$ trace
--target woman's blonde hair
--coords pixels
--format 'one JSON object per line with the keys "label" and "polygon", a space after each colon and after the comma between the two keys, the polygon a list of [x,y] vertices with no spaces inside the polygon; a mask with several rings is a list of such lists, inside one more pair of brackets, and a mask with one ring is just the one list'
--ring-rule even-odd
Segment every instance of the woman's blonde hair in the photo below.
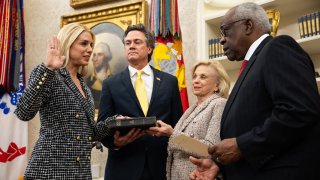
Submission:
{"label": "woman's blonde hair", "polygon": [[[57,36],[58,40],[59,39],[61,46],[61,51],[62,55],[66,58],[63,66],[64,68],[68,64],[70,55],[69,57],[70,48],[74,42],[78,37],[81,33],[85,31],[90,33],[93,39],[93,43],[95,41],[95,37],[93,33],[85,26],[81,24],[74,22],[76,23],[71,23],[63,26],[61,30],[59,32]],[[82,75],[80,76],[84,76],[87,74],[88,70],[87,71],[87,66],[83,66],[79,69],[78,73]]]}
{"label": "woman's blonde hair", "polygon": [[192,74],[194,74],[197,67],[202,66],[206,66],[210,67],[216,71],[219,85],[218,84],[219,89],[217,93],[222,97],[227,98],[229,94],[230,84],[230,79],[226,71],[222,65],[217,61],[211,60],[210,61],[206,60],[207,61],[199,61],[193,66],[192,70]]}

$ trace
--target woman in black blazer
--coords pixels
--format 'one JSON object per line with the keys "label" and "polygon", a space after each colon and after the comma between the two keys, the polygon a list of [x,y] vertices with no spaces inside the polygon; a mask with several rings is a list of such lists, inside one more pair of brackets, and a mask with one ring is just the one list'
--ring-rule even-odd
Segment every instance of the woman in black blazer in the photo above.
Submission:
{"label": "woman in black blazer", "polygon": [[16,111],[18,118],[24,121],[31,120],[39,110],[41,124],[39,137],[36,143],[26,169],[25,174],[25,179],[92,179],[91,174],[90,158],[92,142],[101,138],[109,134],[106,121],[102,121],[96,125],[94,121],[94,103],[91,92],[83,80],[88,62],[91,55],[94,42],[94,35],[84,26],[77,23],[71,23],[63,27],[60,31],[57,37],[54,36],[49,39],[47,49],[47,57],[45,62],[35,68],[32,72],[27,86],[18,103]]}

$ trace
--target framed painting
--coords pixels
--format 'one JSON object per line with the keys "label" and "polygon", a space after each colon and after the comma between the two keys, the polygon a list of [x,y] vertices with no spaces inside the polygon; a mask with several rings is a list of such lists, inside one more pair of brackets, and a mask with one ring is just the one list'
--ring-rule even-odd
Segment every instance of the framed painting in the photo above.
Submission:
{"label": "framed painting", "polygon": [[101,4],[108,2],[114,1],[118,1],[116,0],[70,0],[70,6],[76,9],[79,8],[87,7]]}
{"label": "framed painting", "polygon": [[100,97],[102,86],[102,81],[111,75],[123,71],[127,66],[127,61],[124,55],[124,46],[122,42],[124,31],[128,26],[141,23],[147,25],[147,13],[148,2],[143,0],[144,1],[137,1],[106,8],[78,14],[62,16],[61,22],[61,26],[74,22],[78,22],[90,28],[96,37],[95,45],[90,60],[88,67],[88,74],[85,79],[87,84],[92,92],[95,103],[96,114],[95,118],[97,119]]}

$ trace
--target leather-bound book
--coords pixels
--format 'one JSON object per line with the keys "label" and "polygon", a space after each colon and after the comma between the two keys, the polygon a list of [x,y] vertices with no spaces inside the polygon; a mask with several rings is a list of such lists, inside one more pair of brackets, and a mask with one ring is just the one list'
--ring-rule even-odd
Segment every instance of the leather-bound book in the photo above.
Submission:
{"label": "leather-bound book", "polygon": [[115,115],[110,121],[108,127],[112,130],[118,130],[120,131],[122,135],[127,133],[128,132],[133,128],[146,129],[150,128],[148,127],[156,126],[156,121],[157,121],[155,116],[149,117],[131,117],[124,119],[117,119]]}

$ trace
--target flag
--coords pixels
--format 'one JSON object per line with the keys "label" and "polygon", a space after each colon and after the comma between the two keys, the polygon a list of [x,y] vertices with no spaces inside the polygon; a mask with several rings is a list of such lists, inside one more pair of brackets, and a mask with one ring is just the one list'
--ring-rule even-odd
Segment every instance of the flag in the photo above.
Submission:
{"label": "flag", "polygon": [[24,34],[23,11],[23,0],[2,0],[0,3],[0,39],[0,92],[6,92],[15,91],[19,88],[20,60],[24,54]]}
{"label": "flag", "polygon": [[13,180],[22,179],[27,163],[27,156],[28,128],[27,123],[19,120],[14,113],[17,102],[23,91],[25,82],[24,73],[24,35],[23,12],[23,0],[0,0],[1,17],[0,22],[0,101],[0,161],[0,180]]}
{"label": "flag", "polygon": [[27,155],[26,151],[28,139],[27,122],[24,122],[18,119],[14,113],[18,97],[21,95],[21,91],[23,87],[20,88],[18,92],[1,94],[3,95],[0,98],[0,138],[1,136],[0,145],[0,180],[16,180],[23,175],[27,164]]}
{"label": "flag", "polygon": [[182,41],[179,23],[178,12],[178,0],[151,0],[149,20],[150,30],[155,33],[156,38],[156,42],[154,51],[151,59],[150,64],[157,69],[168,73],[173,75],[177,77],[183,109],[184,112],[189,106],[188,98],[185,80],[185,69],[182,48]]}

